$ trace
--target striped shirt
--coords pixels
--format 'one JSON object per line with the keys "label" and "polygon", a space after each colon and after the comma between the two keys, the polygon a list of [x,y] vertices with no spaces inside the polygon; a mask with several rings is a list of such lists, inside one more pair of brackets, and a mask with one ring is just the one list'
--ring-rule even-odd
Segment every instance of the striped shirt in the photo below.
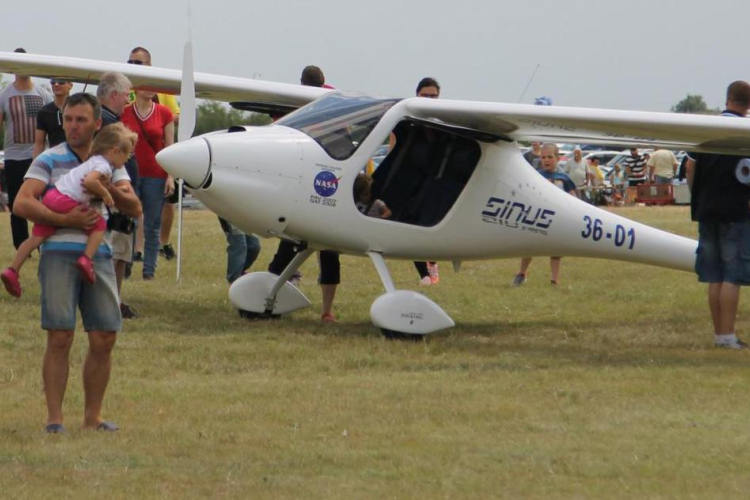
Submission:
{"label": "striped shirt", "polygon": [[647,180],[648,174],[646,168],[647,161],[644,155],[639,154],[636,156],[629,156],[621,163],[624,169],[630,182],[642,182]]}
{"label": "striped shirt", "polygon": [[[33,179],[41,181],[47,184],[47,189],[53,188],[59,178],[82,163],[79,157],[68,146],[66,142],[43,152],[35,159],[23,179]],[[82,230],[71,228],[59,228],[56,233],[48,238],[43,246],[43,251],[75,252],[80,253],[84,251],[88,237]],[[131,180],[124,168],[114,170],[111,182],[115,183],[124,180]],[[106,256],[112,256],[110,239],[106,236],[97,253]],[[107,214],[101,201],[91,205],[94,209],[99,210],[106,219]]]}

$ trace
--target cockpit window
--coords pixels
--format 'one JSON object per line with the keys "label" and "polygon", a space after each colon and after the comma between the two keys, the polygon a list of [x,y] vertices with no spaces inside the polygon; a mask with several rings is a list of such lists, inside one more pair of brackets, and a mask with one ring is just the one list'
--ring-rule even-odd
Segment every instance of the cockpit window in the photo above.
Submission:
{"label": "cockpit window", "polygon": [[297,129],[303,132],[319,143],[324,150],[335,160],[345,160],[352,156],[359,146],[366,138],[382,117],[399,99],[385,99],[337,92],[326,95],[278,121],[277,124]]}

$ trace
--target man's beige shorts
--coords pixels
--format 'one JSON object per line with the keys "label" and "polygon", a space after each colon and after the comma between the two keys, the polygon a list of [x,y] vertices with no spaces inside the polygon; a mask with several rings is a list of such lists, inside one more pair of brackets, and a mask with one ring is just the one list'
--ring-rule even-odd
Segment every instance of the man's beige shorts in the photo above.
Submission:
{"label": "man's beige shorts", "polygon": [[133,246],[133,236],[131,233],[130,235],[115,231],[112,231],[111,235],[112,241],[113,259],[130,263],[132,262]]}

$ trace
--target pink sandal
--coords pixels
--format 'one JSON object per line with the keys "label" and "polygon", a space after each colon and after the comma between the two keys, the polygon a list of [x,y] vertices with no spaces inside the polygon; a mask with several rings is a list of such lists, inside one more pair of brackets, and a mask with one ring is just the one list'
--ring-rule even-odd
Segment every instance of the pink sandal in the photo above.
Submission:
{"label": "pink sandal", "polygon": [[0,278],[9,294],[17,298],[21,297],[22,293],[22,289],[18,273],[14,268],[8,267],[0,274]]}
{"label": "pink sandal", "polygon": [[82,278],[90,284],[95,283],[96,277],[94,270],[93,263],[89,257],[84,254],[79,257],[76,261],[76,266],[81,274]]}

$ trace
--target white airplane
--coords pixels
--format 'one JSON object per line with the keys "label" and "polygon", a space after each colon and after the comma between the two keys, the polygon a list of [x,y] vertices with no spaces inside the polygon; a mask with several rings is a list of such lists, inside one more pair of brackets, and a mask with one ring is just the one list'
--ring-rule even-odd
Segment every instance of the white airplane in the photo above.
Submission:
{"label": "white airplane", "polygon": [[[606,258],[692,271],[697,243],[693,240],[661,231],[597,208],[563,192],[537,173],[522,157],[516,141],[522,140],[652,147],[750,156],[750,121],[722,117],[412,98],[383,98],[294,85],[200,74],[193,76],[196,97],[231,102],[250,110],[294,111],[272,125],[260,127],[239,126],[186,140],[159,153],[158,160],[173,176],[184,179],[194,196],[210,209],[247,232],[297,242],[299,253],[280,276],[259,271],[242,277],[231,286],[229,294],[234,307],[263,315],[282,315],[310,305],[308,298],[286,280],[316,250],[326,249],[371,258],[386,290],[370,308],[372,322],[387,335],[423,335],[453,326],[454,322],[437,304],[419,292],[395,289],[385,259],[452,261],[457,270],[465,260],[555,255]],[[137,87],[179,94],[182,74],[176,70],[79,59],[0,52],[0,71],[94,83],[106,70],[125,73]],[[352,185],[371,155],[394,132],[397,144],[374,174],[373,198],[382,199],[394,213],[389,220],[364,216],[355,205]]]}

